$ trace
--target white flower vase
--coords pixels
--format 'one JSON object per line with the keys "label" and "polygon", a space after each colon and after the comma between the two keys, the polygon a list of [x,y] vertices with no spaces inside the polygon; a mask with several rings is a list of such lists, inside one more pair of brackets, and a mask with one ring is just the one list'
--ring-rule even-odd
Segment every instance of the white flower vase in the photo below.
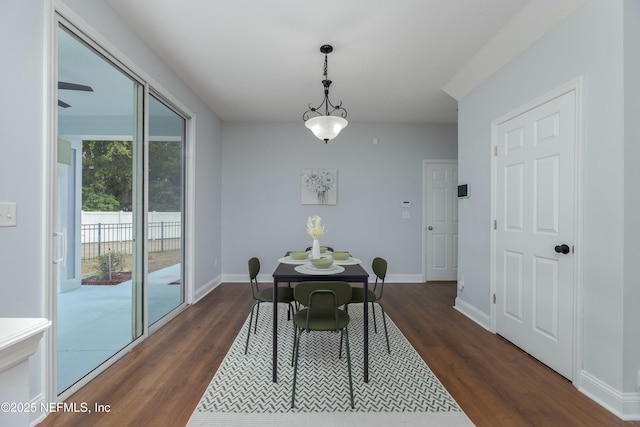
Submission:
{"label": "white flower vase", "polygon": [[312,259],[319,259],[320,257],[320,245],[318,239],[314,239],[313,241],[311,255]]}

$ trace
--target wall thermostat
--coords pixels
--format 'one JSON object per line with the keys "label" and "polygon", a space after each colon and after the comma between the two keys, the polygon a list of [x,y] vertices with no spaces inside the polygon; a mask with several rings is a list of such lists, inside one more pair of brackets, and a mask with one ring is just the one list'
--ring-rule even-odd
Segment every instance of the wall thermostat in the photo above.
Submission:
{"label": "wall thermostat", "polygon": [[469,191],[468,184],[463,184],[465,185],[459,185],[458,188],[458,197],[469,197]]}

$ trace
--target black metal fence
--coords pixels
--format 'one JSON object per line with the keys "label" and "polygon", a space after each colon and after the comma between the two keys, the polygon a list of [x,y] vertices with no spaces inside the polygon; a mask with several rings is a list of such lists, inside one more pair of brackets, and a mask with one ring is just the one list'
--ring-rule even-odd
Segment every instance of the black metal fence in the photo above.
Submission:
{"label": "black metal fence", "polygon": [[[133,229],[132,224],[97,224],[81,224],[82,260],[89,260],[97,258],[109,250],[126,254],[132,254]],[[181,244],[182,224],[180,221],[174,222],[164,222],[149,223],[147,234],[149,252],[161,252],[181,249]]]}

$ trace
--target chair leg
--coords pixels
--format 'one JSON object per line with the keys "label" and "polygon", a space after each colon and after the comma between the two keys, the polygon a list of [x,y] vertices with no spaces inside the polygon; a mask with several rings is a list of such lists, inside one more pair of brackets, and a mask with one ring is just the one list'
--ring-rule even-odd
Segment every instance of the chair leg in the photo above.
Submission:
{"label": "chair leg", "polygon": [[387,327],[386,320],[386,316],[383,305],[380,302],[376,303],[380,306],[382,313],[383,322],[387,346],[388,354],[391,354],[389,340]]}
{"label": "chair leg", "polygon": [[292,391],[291,408],[295,408],[295,393],[296,389],[297,371],[298,364],[299,348],[300,339],[302,334],[301,328],[298,332],[295,342],[294,355],[294,373]]}
{"label": "chair leg", "polygon": [[292,348],[291,365],[292,367],[294,364],[294,362],[296,350],[296,344],[298,333],[298,329],[294,323],[294,335]]}
{"label": "chair leg", "polygon": [[345,344],[347,357],[349,385],[351,408],[354,409],[354,398],[353,391],[352,376],[351,361],[349,343],[348,332],[346,326],[342,331],[341,337],[344,336],[345,338]]}
{"label": "chair leg", "polygon": [[[247,339],[246,341],[244,354],[247,355],[249,340],[251,332],[251,327],[253,316],[253,312],[256,305],[255,301],[251,308],[250,315],[249,323],[247,329]],[[256,318],[256,325],[257,323],[257,316]]]}
{"label": "chair leg", "polygon": [[373,316],[374,330],[375,333],[377,333],[377,327],[375,311],[375,307],[374,302],[371,302],[371,308]]}
{"label": "chair leg", "polygon": [[257,325],[258,321],[259,311],[260,304],[258,303],[257,302],[256,313],[256,321],[254,325],[254,333],[257,333]]}

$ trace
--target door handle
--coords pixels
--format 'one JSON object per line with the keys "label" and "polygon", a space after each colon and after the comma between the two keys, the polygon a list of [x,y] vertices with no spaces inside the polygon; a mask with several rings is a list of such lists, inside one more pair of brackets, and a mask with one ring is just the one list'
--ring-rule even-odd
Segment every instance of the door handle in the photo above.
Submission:
{"label": "door handle", "polygon": [[568,245],[564,244],[560,245],[558,245],[554,247],[555,252],[564,254],[568,254],[570,252],[570,248]]}
{"label": "door handle", "polygon": [[434,229],[433,228],[432,226],[428,226],[428,230],[430,231]]}
{"label": "door handle", "polygon": [[62,253],[60,258],[52,260],[54,264],[60,264],[64,267],[66,267],[67,242],[67,238],[66,227],[62,227],[62,231],[60,232],[55,232],[52,234],[56,237],[61,237],[62,239],[62,247],[61,251]]}

